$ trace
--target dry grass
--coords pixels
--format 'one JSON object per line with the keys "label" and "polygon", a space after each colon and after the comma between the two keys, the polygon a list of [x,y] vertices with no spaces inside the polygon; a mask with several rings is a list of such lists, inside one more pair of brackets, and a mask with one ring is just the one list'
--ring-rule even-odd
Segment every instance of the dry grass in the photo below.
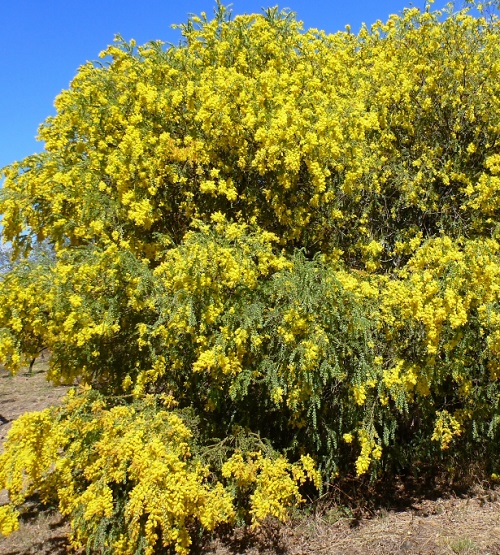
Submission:
{"label": "dry grass", "polygon": [[[299,515],[292,524],[284,525],[269,520],[259,529],[240,528],[225,535],[221,534],[197,547],[195,551],[205,555],[308,555],[312,554],[337,555],[500,555],[500,489],[490,489],[477,486],[467,496],[431,499],[419,498],[401,510],[385,510],[371,511],[370,515],[354,515],[352,511],[342,506],[330,504],[315,508],[315,514]],[[46,361],[38,360],[31,374],[24,371],[13,378],[0,368],[0,449],[12,420],[27,411],[39,410],[58,402],[68,388],[52,386],[45,381]],[[44,508],[32,499],[23,514],[20,530],[7,538],[0,538],[0,555],[61,555],[66,552],[66,536],[69,529],[55,509]],[[0,504],[7,502],[6,492],[0,492]]]}
{"label": "dry grass", "polygon": [[456,554],[467,555],[500,555],[500,501],[495,492],[478,491],[472,496],[464,499],[456,498],[422,502],[419,506],[403,511],[382,511],[370,518],[354,519],[340,510],[334,508],[319,515],[305,517],[299,522],[286,526],[269,522],[259,531],[239,530],[224,540],[216,539],[202,551],[207,554],[230,555],[241,553],[248,555],[308,555],[312,554],[337,555],[452,555]]}

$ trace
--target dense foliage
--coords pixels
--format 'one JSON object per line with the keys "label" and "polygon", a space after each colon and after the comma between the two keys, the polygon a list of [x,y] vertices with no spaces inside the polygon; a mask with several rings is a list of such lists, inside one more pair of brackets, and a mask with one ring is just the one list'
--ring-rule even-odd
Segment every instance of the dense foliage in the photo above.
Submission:
{"label": "dense foliage", "polygon": [[[287,507],[300,502],[305,481],[324,486],[353,474],[375,477],[410,470],[420,472],[479,456],[490,472],[498,471],[500,397],[500,24],[493,14],[477,16],[451,6],[444,11],[410,9],[354,34],[348,30],[331,35],[315,30],[304,31],[292,14],[272,9],[261,15],[232,16],[219,4],[214,20],[196,16],[180,27],[183,39],[177,47],[154,42],[138,47],[121,39],[102,53],[103,63],[87,63],[56,101],[57,113],[39,129],[46,150],[7,168],[0,200],[4,239],[13,245],[13,263],[0,276],[0,360],[14,373],[44,347],[51,352],[49,377],[56,382],[80,381],[84,388],[68,397],[62,407],[26,415],[15,424],[0,461],[0,482],[10,490],[12,504],[0,509],[0,527],[7,533],[16,527],[16,508],[35,491],[71,518],[74,544],[113,553],[153,553],[164,545],[185,553],[196,525],[211,531],[218,523],[259,522],[268,515],[285,519]],[[51,245],[52,255],[29,255],[39,242]]]}

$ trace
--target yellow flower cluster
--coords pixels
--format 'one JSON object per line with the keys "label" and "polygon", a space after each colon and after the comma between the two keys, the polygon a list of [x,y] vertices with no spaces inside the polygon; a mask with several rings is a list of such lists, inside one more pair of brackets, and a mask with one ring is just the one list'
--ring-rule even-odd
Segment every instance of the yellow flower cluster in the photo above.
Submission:
{"label": "yellow flower cluster", "polygon": [[299,463],[291,464],[283,456],[273,459],[264,457],[261,452],[248,453],[245,458],[239,451],[226,460],[222,468],[223,477],[234,479],[238,488],[243,489],[253,488],[253,492],[250,496],[250,510],[253,526],[257,525],[268,516],[273,516],[283,521],[288,517],[288,506],[300,504],[304,501],[299,491],[299,486],[307,480],[311,481],[319,488],[322,482],[321,477],[312,459],[307,456],[302,456]]}
{"label": "yellow flower cluster", "polygon": [[[357,475],[360,476],[368,472],[371,464],[374,460],[380,460],[383,452],[382,447],[378,438],[371,435],[364,429],[362,429],[357,432],[360,448],[360,453],[356,460],[355,464]],[[344,442],[348,444],[352,443],[354,439],[354,435],[351,433],[344,433],[343,438]]]}
{"label": "yellow flower cluster", "polygon": [[0,533],[5,536],[6,536],[19,529],[19,511],[13,510],[11,506],[7,505],[0,506]]}
{"label": "yellow flower cluster", "polygon": [[[187,554],[191,545],[190,525],[197,522],[206,530],[213,530],[220,522],[234,522],[235,510],[232,490],[212,478],[209,468],[191,454],[192,433],[178,414],[156,407],[156,400],[152,397],[134,405],[120,405],[108,408],[106,400],[87,387],[81,394],[71,390],[60,407],[26,414],[14,422],[0,460],[0,486],[9,490],[10,503],[0,509],[0,531],[6,535],[17,529],[19,512],[15,508],[36,491],[44,501],[56,501],[62,514],[70,517],[72,528],[71,542],[74,548],[89,546],[100,536],[103,522],[112,522],[113,529],[106,538],[104,546],[116,554],[131,555],[141,546],[145,554],[153,554],[160,548],[174,547],[176,553]],[[237,485],[251,490],[250,512],[255,525],[271,514],[284,520],[289,506],[303,501],[298,486],[311,479],[320,488],[321,478],[311,457],[303,456],[299,463],[291,464],[283,457],[272,459],[259,453],[250,453],[246,461],[238,452],[222,466],[222,477],[236,480]]]}
{"label": "yellow flower cluster", "polygon": [[62,514],[71,517],[73,531],[71,540],[74,547],[86,546],[97,537],[102,522],[118,516],[120,504],[124,505],[121,524],[125,531],[116,542],[107,545],[114,553],[133,554],[139,545],[145,544],[145,553],[154,553],[160,540],[164,547],[173,546],[177,553],[188,553],[191,540],[187,527],[189,522],[196,519],[207,529],[212,530],[218,523],[231,521],[234,513],[231,497],[219,483],[212,484],[207,481],[208,469],[191,458],[189,443],[192,434],[178,415],[162,410],[153,410],[144,405],[141,411],[129,405],[106,408],[106,402],[101,399],[92,400],[92,390],[81,396],[71,392],[62,408],[48,409],[40,413],[28,413],[15,421],[0,459],[0,484],[9,491],[11,504],[1,509],[2,534],[17,529],[15,508],[35,491],[41,493],[44,500],[57,501]]}
{"label": "yellow flower cluster", "polygon": [[437,416],[434,431],[431,439],[434,441],[440,441],[441,449],[445,450],[449,448],[450,444],[455,437],[461,435],[462,431],[460,423],[455,416],[451,415],[447,410],[442,410]]}

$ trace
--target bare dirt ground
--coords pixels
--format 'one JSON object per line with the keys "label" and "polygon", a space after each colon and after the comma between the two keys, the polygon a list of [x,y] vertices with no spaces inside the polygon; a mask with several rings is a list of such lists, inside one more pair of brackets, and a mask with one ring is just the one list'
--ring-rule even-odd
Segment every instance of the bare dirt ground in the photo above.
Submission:
{"label": "bare dirt ground", "polygon": [[[453,495],[423,499],[413,502],[402,510],[374,510],[370,516],[357,516],[345,507],[330,504],[307,512],[286,526],[270,521],[255,531],[242,528],[226,536],[220,535],[196,548],[195,552],[205,555],[320,555],[466,555],[500,555],[500,488],[487,488],[477,484],[466,496]],[[12,420],[27,411],[40,410],[59,401],[66,391],[67,387],[53,387],[45,381],[46,361],[39,360],[35,365],[32,373],[22,372],[13,378],[0,368],[0,450]],[[67,552],[66,539],[69,528],[55,509],[43,508],[34,500],[26,509],[23,515],[20,530],[6,538],[0,537],[0,555],[6,555],[61,555]],[[0,493],[0,505],[7,502],[6,491]]]}

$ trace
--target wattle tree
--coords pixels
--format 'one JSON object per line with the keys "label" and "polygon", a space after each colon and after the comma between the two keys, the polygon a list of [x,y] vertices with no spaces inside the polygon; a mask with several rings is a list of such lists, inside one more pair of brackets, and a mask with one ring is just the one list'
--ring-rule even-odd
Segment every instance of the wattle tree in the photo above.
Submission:
{"label": "wattle tree", "polygon": [[156,553],[169,546],[179,553],[188,553],[194,526],[211,531],[220,523],[260,522],[269,515],[285,520],[288,507],[303,501],[303,488],[327,489],[332,481],[367,476],[374,480],[404,471],[425,473],[479,459],[488,473],[498,470],[500,404],[500,24],[493,11],[475,16],[468,9],[437,11],[410,8],[354,35],[350,30],[329,35],[317,30],[304,30],[293,14],[271,9],[260,15],[233,16],[219,3],[213,20],[196,16],[180,27],[183,39],[177,47],[154,42],[139,47],[120,38],[101,54],[102,62],[86,63],[56,101],[57,113],[39,128],[45,151],[3,169],[5,180],[0,199],[4,240],[12,245],[12,262],[0,275],[0,362],[14,374],[44,348],[50,352],[49,380],[80,385],[59,406],[21,417],[14,425],[0,460],[0,485],[9,489],[11,504],[0,508],[0,528],[5,534],[17,528],[18,507],[34,492],[72,519],[72,545],[114,554]]}

